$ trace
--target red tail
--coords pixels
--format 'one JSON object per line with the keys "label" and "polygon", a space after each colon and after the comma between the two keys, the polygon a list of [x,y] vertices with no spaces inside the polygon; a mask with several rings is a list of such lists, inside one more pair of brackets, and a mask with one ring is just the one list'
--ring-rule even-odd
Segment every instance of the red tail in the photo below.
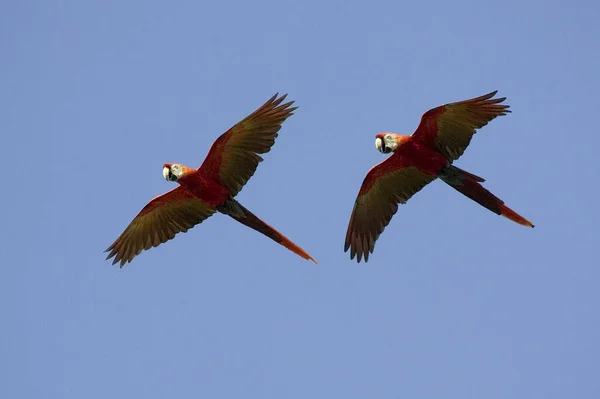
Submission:
{"label": "red tail", "polygon": [[455,189],[463,194],[496,214],[503,216],[519,224],[529,227],[535,227],[532,223],[505,205],[504,202],[494,195],[479,183],[485,180],[480,178],[454,166],[451,166],[443,171],[439,176],[442,180]]}
{"label": "red tail", "polygon": [[311,260],[316,264],[318,263],[306,252],[282,234],[256,216],[236,201],[234,199],[229,201],[235,201],[235,208],[239,207],[243,211],[243,215],[236,212],[227,212],[228,215],[239,222],[259,232],[285,247],[296,254],[307,260]]}

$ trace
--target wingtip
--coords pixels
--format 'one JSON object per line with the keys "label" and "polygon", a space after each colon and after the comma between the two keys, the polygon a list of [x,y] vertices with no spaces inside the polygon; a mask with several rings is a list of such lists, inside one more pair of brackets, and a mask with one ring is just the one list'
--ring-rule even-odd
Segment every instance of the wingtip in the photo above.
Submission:
{"label": "wingtip", "polygon": [[287,98],[288,94],[286,93],[281,96],[282,97],[276,98],[280,93],[276,93],[266,104],[271,109],[284,110],[291,116],[296,109],[298,109],[299,106],[291,107],[295,102],[294,100],[283,103],[286,98]]}
{"label": "wingtip", "polygon": [[271,101],[276,100],[278,104],[279,104],[285,100],[288,95],[288,93],[285,93],[280,96],[278,91],[272,98]]}
{"label": "wingtip", "polygon": [[473,101],[477,102],[490,100],[493,97],[497,94],[498,90],[493,90],[495,91],[489,92],[478,97],[476,97],[468,101]]}
{"label": "wingtip", "polygon": [[[117,254],[111,252],[105,259],[105,261],[108,260],[110,261],[112,257],[113,258],[111,264],[112,265],[119,263],[119,268],[122,269],[125,265],[127,262],[127,260],[123,258],[119,258],[119,256],[114,256]],[[111,249],[110,247],[108,250],[104,251],[104,253],[109,252],[107,251]]]}

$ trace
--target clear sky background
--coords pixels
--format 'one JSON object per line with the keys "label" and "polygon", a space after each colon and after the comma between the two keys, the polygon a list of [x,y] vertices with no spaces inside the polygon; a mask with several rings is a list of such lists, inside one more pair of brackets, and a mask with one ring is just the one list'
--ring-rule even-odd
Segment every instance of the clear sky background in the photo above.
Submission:
{"label": "clear sky background", "polygon": [[[598,231],[600,14],[597,1],[408,2],[388,1],[265,1],[205,2],[89,1],[4,1],[0,6],[0,154],[3,166],[0,271],[0,398],[599,398],[600,337]],[[498,89],[513,111],[479,131],[458,166],[488,179],[485,186],[537,225],[532,231],[485,210],[437,180],[399,209],[367,265],[350,260],[342,247],[353,202],[368,168],[385,158],[374,148],[374,134],[383,131],[412,134],[423,112],[439,104],[471,98]],[[319,261],[318,267],[220,213],[174,240],[144,253],[122,270],[104,260],[103,252],[150,199],[174,187],[161,174],[165,161],[199,166],[216,137],[278,92],[287,92],[300,108],[286,123],[275,145],[237,200],[295,241]]]}

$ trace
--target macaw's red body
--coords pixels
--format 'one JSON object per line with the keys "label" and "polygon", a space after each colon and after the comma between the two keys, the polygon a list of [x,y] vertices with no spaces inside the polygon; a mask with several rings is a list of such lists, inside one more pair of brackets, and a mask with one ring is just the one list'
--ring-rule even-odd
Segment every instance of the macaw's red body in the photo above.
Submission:
{"label": "macaw's red body", "polygon": [[376,241],[398,209],[398,204],[404,203],[429,183],[438,178],[466,196],[495,213],[525,226],[534,227],[533,224],[506,206],[503,201],[496,197],[481,185],[484,179],[453,166],[452,162],[458,159],[464,152],[476,131],[498,116],[507,114],[509,106],[501,104],[506,98],[493,98],[496,91],[483,96],[460,102],[443,105],[430,110],[423,115],[419,126],[412,136],[403,136],[391,133],[381,133],[376,135],[376,147],[383,153],[394,152],[391,156],[371,169],[364,180],[355,203],[350,220],[345,241],[345,251],[350,250],[351,260],[356,256],[359,263],[363,257],[368,262],[369,254],[373,253]]}
{"label": "macaw's red body", "polygon": [[165,164],[162,169],[165,179],[179,183],[179,187],[155,198],[142,209],[117,240],[105,251],[109,253],[107,259],[114,257],[113,264],[120,262],[121,268],[142,251],[155,247],[175,237],[177,233],[184,232],[203,221],[218,211],[263,234],[307,260],[311,260],[316,263],[310,255],[283,235],[261,220],[240,204],[234,198],[254,173],[258,165],[263,160],[259,154],[267,153],[274,143],[282,124],[294,112],[293,101],[281,105],[286,95],[279,97],[275,95],[261,107],[218,138],[213,144],[205,160],[198,170],[178,164]]}

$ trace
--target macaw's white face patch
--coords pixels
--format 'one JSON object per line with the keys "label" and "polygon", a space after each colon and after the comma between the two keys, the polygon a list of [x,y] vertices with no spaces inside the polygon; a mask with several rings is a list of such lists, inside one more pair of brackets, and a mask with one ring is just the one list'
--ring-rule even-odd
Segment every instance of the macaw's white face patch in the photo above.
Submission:
{"label": "macaw's white face patch", "polygon": [[381,137],[377,137],[375,143],[377,150],[378,150],[382,153],[387,154],[395,150],[398,146],[397,142],[395,138],[392,134],[388,134],[384,135],[383,140]]}
{"label": "macaw's white face patch", "polygon": [[182,176],[183,172],[181,165],[177,164],[174,164],[169,167],[164,167],[163,170],[163,177],[167,180],[175,182],[176,181]]}

